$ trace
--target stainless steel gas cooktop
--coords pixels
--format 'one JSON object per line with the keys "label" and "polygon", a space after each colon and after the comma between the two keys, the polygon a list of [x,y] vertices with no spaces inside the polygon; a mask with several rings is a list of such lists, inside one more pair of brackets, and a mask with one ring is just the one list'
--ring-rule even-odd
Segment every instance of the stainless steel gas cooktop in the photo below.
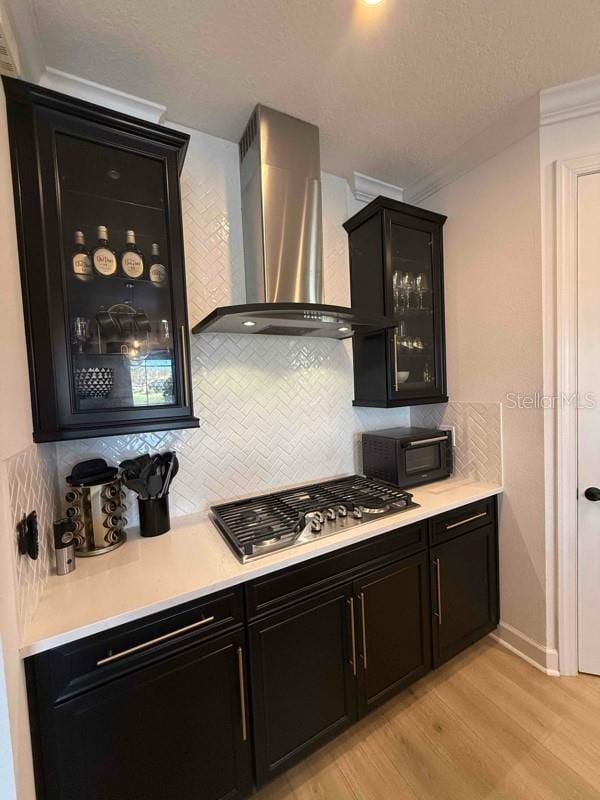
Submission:
{"label": "stainless steel gas cooktop", "polygon": [[418,506],[412,499],[412,494],[378,480],[356,475],[313,484],[271,494],[218,505],[211,507],[211,518],[240,560],[245,562],[284,548],[295,546],[350,529],[362,524]]}

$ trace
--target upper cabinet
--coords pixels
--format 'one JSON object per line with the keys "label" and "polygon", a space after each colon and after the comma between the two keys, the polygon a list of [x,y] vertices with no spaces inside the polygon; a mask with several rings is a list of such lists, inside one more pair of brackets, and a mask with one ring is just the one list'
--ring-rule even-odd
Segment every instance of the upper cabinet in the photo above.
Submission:
{"label": "upper cabinet", "polygon": [[179,179],[189,136],[16,80],[5,78],[14,190],[29,362],[35,442],[198,426],[192,407],[188,328]]}
{"label": "upper cabinet", "polygon": [[355,338],[353,342],[355,393],[354,406],[392,407],[447,401],[445,352],[442,228],[447,217],[384,197],[378,197],[344,224],[349,236],[352,307],[358,313],[386,315],[396,319],[396,327],[372,335]]}

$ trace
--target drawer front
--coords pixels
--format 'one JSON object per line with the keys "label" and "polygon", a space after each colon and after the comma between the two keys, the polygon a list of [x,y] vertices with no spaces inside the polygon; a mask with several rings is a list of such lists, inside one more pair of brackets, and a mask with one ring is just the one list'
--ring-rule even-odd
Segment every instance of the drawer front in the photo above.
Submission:
{"label": "drawer front", "polygon": [[246,584],[246,605],[248,617],[252,618],[276,610],[282,606],[310,596],[318,592],[396,560],[424,549],[427,545],[427,525],[424,521],[373,538],[368,541],[269,575]]}
{"label": "drawer front", "polygon": [[57,648],[31,658],[36,677],[44,682],[47,701],[58,702],[115,678],[135,668],[239,625],[243,622],[243,597],[241,587],[236,587],[176,607],[90,637]]}
{"label": "drawer front", "polygon": [[470,531],[496,522],[496,495],[477,502],[469,504],[445,513],[430,520],[430,544],[434,545],[454,538]]}

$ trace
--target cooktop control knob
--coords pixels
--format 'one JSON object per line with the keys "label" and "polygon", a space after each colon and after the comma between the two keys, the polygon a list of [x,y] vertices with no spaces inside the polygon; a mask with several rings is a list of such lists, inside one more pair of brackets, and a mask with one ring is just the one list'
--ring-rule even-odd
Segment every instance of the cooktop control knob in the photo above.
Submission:
{"label": "cooktop control knob", "polygon": [[326,517],[327,521],[334,521],[336,518],[336,511],[332,508],[328,508],[326,511]]}
{"label": "cooktop control knob", "polygon": [[339,505],[337,509],[337,513],[338,517],[342,518],[346,518],[348,514],[348,509],[343,505]]}
{"label": "cooktop control knob", "polygon": [[311,532],[314,534],[320,533],[322,529],[322,521],[320,520],[315,516],[312,521],[311,524]]}
{"label": "cooktop control knob", "polygon": [[321,511],[315,511],[313,517],[314,515],[314,519],[318,521],[319,523],[323,523],[324,521],[324,517]]}
{"label": "cooktop control knob", "polygon": [[354,519],[362,519],[363,515],[363,514],[362,510],[358,507],[356,507],[353,511],[353,515]]}

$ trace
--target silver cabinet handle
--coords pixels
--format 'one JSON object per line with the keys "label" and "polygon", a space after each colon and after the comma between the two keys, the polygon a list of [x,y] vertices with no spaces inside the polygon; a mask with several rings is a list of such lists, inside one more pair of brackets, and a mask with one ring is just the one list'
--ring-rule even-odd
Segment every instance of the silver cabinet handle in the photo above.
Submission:
{"label": "silver cabinet handle", "polygon": [[364,594],[362,591],[359,596],[361,604],[361,613],[362,635],[362,653],[363,665],[366,672],[367,669],[367,656],[366,633],[365,606],[365,601]]}
{"label": "silver cabinet handle", "polygon": [[399,390],[398,377],[398,336],[395,332],[393,337],[394,359],[394,387],[396,392],[400,391]]}
{"label": "silver cabinet handle", "polygon": [[214,616],[210,616],[199,621],[173,631],[143,643],[111,655],[97,661],[96,666],[98,667],[110,663],[154,645],[214,621]]}
{"label": "silver cabinet handle", "polygon": [[238,647],[237,649],[239,681],[240,701],[241,715],[242,739],[245,743],[247,740],[247,721],[246,698],[245,678],[244,667],[244,660],[242,647]]}
{"label": "silver cabinet handle", "polygon": [[447,441],[449,437],[447,436],[438,436],[440,437],[434,437],[410,442],[407,444],[411,447],[428,445],[429,444],[443,441]]}
{"label": "silver cabinet handle", "polygon": [[182,365],[183,376],[184,396],[184,404],[189,407],[190,404],[189,377],[188,355],[187,348],[186,331],[185,326],[181,326],[180,329]]}
{"label": "silver cabinet handle", "polygon": [[350,610],[350,622],[351,634],[352,656],[351,663],[353,676],[356,676],[356,643],[355,628],[354,605],[354,600],[351,596],[348,601],[347,600]]}
{"label": "silver cabinet handle", "polygon": [[441,588],[441,569],[440,562],[439,558],[436,558],[432,561],[436,571],[437,603],[437,613],[434,613],[438,620],[438,624],[441,625],[442,623],[442,611]]}
{"label": "silver cabinet handle", "polygon": [[476,520],[487,516],[487,512],[481,512],[474,515],[451,524],[446,524],[445,529],[449,530]]}

